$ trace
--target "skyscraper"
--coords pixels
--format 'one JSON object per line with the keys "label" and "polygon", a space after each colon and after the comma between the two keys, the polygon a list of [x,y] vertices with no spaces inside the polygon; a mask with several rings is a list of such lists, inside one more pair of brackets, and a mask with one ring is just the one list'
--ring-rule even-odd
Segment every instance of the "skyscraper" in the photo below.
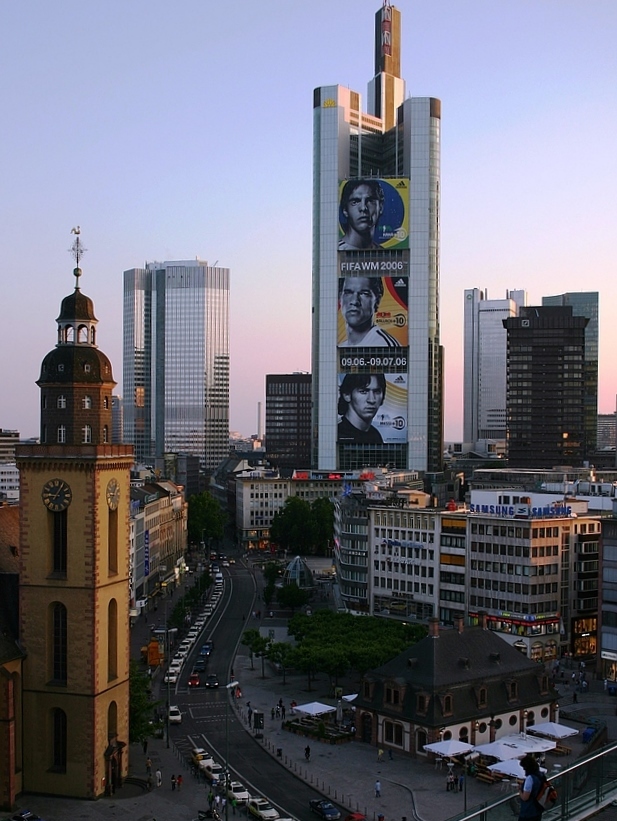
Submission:
{"label": "skyscraper", "polygon": [[566,292],[566,293],[542,298],[542,305],[551,306],[557,305],[572,306],[573,315],[585,317],[589,320],[585,329],[585,358],[584,367],[585,389],[585,434],[587,454],[590,458],[597,445],[598,374],[599,342],[599,292]]}
{"label": "skyscraper", "polygon": [[506,396],[507,334],[502,319],[518,315],[519,307],[527,304],[527,293],[521,289],[507,292],[505,299],[488,299],[488,291],[475,288],[464,291],[464,443],[473,449],[483,451],[490,441],[506,441]]}
{"label": "skyscraper", "polygon": [[309,468],[311,463],[311,373],[296,372],[291,374],[271,374],[266,376],[266,450],[269,462],[281,469]]}
{"label": "skyscraper", "polygon": [[508,361],[507,421],[509,466],[523,468],[551,468],[558,465],[582,466],[588,456],[585,423],[585,381],[584,377],[585,329],[589,319],[574,315],[571,306],[521,307],[518,316],[502,320],[507,331]]}
{"label": "skyscraper", "polygon": [[227,268],[213,267],[199,260],[146,263],[145,269],[132,269],[124,272],[124,441],[134,444],[137,460],[148,460],[168,452],[184,453],[199,456],[203,470],[212,471],[229,453],[229,272]]}
{"label": "skyscraper", "polygon": [[352,469],[381,465],[429,471],[441,470],[443,433],[442,349],[439,342],[439,212],[441,104],[436,98],[405,98],[405,84],[400,75],[401,14],[386,1],[375,16],[375,75],[369,84],[365,114],[360,94],[340,85],[318,87],[314,92],[313,285],[313,462],[320,469]]}

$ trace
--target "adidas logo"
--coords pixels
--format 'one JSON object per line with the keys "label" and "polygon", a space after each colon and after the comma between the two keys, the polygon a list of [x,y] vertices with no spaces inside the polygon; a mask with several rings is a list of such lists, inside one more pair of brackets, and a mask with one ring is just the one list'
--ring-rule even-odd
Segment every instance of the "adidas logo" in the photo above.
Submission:
{"label": "adidas logo", "polygon": [[394,381],[395,384],[405,384],[405,378],[403,375],[399,375]]}

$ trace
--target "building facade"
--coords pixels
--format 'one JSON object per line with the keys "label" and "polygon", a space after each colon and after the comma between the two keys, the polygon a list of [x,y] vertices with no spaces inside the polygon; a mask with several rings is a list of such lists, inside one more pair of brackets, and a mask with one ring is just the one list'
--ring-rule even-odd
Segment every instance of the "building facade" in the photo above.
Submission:
{"label": "building facade", "polygon": [[265,418],[266,440],[266,457],[271,464],[280,470],[309,469],[311,464],[311,412],[312,408],[311,391],[312,380],[311,374],[298,372],[291,374],[266,375],[266,407]]}
{"label": "building facade", "polygon": [[23,791],[92,799],[113,791],[128,772],[129,650],[129,560],[128,551],[129,471],[134,458],[132,446],[111,444],[113,378],[110,360],[96,346],[96,321],[92,301],[79,290],[80,268],[75,268],[76,290],[63,300],[58,323],[58,344],[43,360],[39,381],[41,414],[40,445],[20,445],[16,452],[21,481],[19,636],[25,654],[21,692],[22,736],[18,749]]}
{"label": "building facade", "polygon": [[229,446],[229,269],[211,266],[199,260],[146,263],[145,269],[132,269],[124,272],[124,440],[134,445],[137,461],[148,462],[169,452],[198,455],[203,469],[210,472],[228,455]]}
{"label": "building facade", "polygon": [[548,468],[558,465],[582,466],[595,449],[596,409],[593,417],[594,437],[591,451],[587,442],[585,364],[585,330],[589,320],[582,316],[575,316],[571,306],[528,307],[520,308],[518,316],[502,320],[507,332],[507,450],[509,467]]}
{"label": "building facade", "polygon": [[464,295],[464,438],[465,445],[475,451],[486,452],[490,443],[506,440],[507,336],[501,320],[518,315],[519,307],[527,304],[527,293],[522,290],[508,291],[505,299],[488,299],[488,291],[475,288],[465,290]]}
{"label": "building facade", "polygon": [[383,465],[433,472],[441,470],[443,445],[442,350],[439,339],[440,100],[408,97],[400,74],[401,12],[386,2],[375,15],[375,74],[368,89],[366,114],[361,94],[339,85],[323,86],[314,90],[313,261],[313,465],[322,470],[352,470]]}
{"label": "building facade", "polygon": [[588,322],[585,328],[584,384],[584,392],[585,436],[587,452],[589,456],[596,450],[597,442],[598,377],[599,359],[599,292],[569,292],[559,295],[542,297],[542,306],[572,306],[573,316],[586,318]]}

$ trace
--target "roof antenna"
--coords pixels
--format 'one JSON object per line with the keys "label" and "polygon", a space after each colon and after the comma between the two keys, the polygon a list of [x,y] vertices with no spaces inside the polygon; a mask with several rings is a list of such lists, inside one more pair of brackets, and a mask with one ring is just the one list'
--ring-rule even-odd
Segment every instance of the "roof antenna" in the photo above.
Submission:
{"label": "roof antenna", "polygon": [[71,233],[76,235],[74,242],[69,251],[75,259],[76,263],[76,267],[73,271],[76,281],[75,289],[79,291],[79,277],[81,276],[82,272],[79,266],[80,259],[86,251],[80,241],[80,225],[71,229]]}

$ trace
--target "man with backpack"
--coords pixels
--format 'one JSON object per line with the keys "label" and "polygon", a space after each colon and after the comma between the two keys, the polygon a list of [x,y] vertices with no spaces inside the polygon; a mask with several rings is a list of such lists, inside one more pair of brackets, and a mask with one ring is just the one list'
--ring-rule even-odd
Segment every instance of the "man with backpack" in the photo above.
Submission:
{"label": "man with backpack", "polygon": [[520,764],[527,776],[519,790],[519,795],[521,802],[519,821],[540,821],[543,811],[551,807],[555,804],[557,796],[555,790],[540,771],[538,762],[530,753],[521,758]]}

